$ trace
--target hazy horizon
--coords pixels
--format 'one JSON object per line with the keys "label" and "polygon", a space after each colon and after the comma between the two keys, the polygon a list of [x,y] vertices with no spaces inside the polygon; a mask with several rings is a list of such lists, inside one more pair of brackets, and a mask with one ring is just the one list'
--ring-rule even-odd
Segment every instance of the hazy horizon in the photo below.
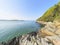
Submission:
{"label": "hazy horizon", "polygon": [[57,4],[59,0],[52,0],[54,1],[50,0],[0,0],[0,20],[35,20],[39,17],[44,14],[44,12],[52,6],[56,4],[56,2]]}

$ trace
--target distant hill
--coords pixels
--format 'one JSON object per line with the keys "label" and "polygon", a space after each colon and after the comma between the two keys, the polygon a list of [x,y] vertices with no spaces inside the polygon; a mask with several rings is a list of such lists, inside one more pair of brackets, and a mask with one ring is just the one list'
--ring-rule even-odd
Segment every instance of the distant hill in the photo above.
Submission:
{"label": "distant hill", "polygon": [[25,21],[23,20],[0,20],[1,21]]}
{"label": "distant hill", "polygon": [[60,2],[56,4],[52,7],[47,10],[42,16],[37,19],[37,21],[48,21],[46,22],[50,21],[53,21],[59,19],[60,19]]}

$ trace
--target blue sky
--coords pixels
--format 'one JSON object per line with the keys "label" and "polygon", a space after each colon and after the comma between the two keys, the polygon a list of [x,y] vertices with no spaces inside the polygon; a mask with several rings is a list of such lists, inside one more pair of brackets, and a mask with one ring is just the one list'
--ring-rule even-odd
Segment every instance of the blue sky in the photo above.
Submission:
{"label": "blue sky", "polygon": [[35,20],[39,17],[44,14],[44,11],[45,13],[47,9],[48,9],[55,4],[58,3],[59,0],[0,0],[0,19],[6,19],[11,20],[15,19],[24,20]]}

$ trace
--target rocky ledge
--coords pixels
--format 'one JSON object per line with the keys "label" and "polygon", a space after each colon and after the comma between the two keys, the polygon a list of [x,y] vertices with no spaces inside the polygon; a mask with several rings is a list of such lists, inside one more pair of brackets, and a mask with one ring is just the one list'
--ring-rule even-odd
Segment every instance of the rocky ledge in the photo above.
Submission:
{"label": "rocky ledge", "polygon": [[60,40],[60,23],[56,21],[52,22],[45,22],[44,25],[45,23],[44,28],[43,26],[40,30],[39,28],[39,31],[35,32],[32,32],[27,34],[21,35],[23,36],[16,37],[9,41],[4,43],[3,41],[0,45],[54,45],[53,42],[55,40]]}

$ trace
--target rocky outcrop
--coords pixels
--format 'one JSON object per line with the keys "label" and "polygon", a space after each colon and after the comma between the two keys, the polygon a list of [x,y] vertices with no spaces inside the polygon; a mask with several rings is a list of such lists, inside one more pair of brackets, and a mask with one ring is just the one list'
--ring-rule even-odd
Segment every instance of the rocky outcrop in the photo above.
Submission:
{"label": "rocky outcrop", "polygon": [[47,24],[42,28],[40,28],[42,29],[38,31],[38,32],[40,36],[41,37],[46,38],[50,41],[48,42],[53,42],[53,40],[60,40],[60,22],[54,22],[56,21],[52,22],[47,22]]}
{"label": "rocky outcrop", "polygon": [[60,40],[60,23],[55,21],[53,22],[45,22],[47,23],[43,26],[45,27],[42,27],[39,31],[35,32],[32,32],[27,34],[21,35],[23,36],[16,37],[9,41],[4,43],[3,41],[0,45],[53,45],[53,40]]}

